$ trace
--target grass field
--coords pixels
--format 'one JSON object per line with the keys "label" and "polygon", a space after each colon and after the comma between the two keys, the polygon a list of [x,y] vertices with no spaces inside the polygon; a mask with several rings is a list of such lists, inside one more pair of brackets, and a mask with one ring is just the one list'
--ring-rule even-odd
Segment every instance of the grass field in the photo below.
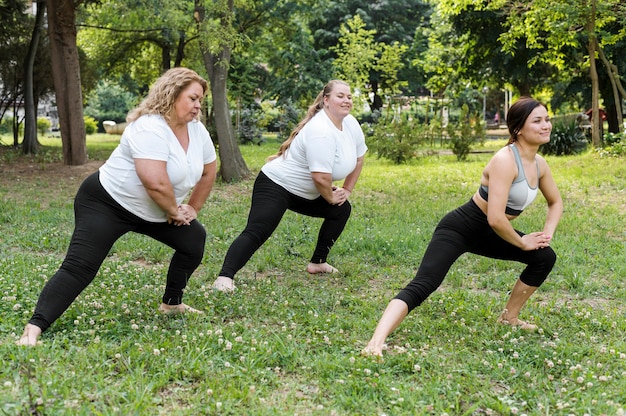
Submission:
{"label": "grass field", "polygon": [[[490,153],[471,154],[467,162],[459,163],[453,155],[430,156],[398,167],[369,155],[352,199],[354,213],[328,261],[342,272],[332,276],[308,275],[305,270],[321,222],[288,212],[276,232],[237,276],[238,291],[228,295],[210,289],[229,245],[245,225],[253,179],[234,184],[218,183],[200,217],[208,232],[205,258],[186,290],[185,302],[206,312],[203,316],[167,317],[157,313],[171,249],[145,237],[129,234],[117,242],[95,280],[41,338],[43,343],[34,349],[14,345],[33,309],[42,286],[61,263],[73,228],[72,199],[81,181],[104,161],[117,142],[114,136],[95,136],[88,139],[90,163],[81,167],[62,166],[58,139],[47,139],[44,153],[30,158],[5,148],[0,155],[0,281],[4,290],[0,307],[0,380],[0,414],[17,415],[543,415],[624,415],[626,404],[626,164],[623,158],[602,158],[592,151],[579,156],[547,158],[564,198],[565,212],[552,246],[559,256],[555,269],[522,312],[522,318],[534,321],[542,330],[529,334],[494,324],[522,265],[465,255],[452,268],[443,285],[390,336],[384,362],[359,356],[388,301],[412,278],[437,221],[443,214],[468,200],[478,186],[479,175]],[[541,197],[514,224],[527,233],[541,229],[546,205]],[[256,173],[277,144],[241,147],[250,170]],[[505,142],[491,140],[483,150],[495,150]]]}

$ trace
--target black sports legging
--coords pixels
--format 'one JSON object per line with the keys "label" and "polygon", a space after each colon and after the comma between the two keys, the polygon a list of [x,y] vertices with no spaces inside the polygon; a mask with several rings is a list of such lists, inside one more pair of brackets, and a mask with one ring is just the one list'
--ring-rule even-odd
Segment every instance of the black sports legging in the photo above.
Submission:
{"label": "black sports legging", "polygon": [[188,226],[176,226],[172,224],[148,222],[134,215],[122,207],[108,194],[99,182],[99,171],[88,177],[80,186],[74,201],[75,227],[65,259],[59,269],[45,285],[40,295],[33,315],[29,322],[45,330],[66,310],[80,293],[91,283],[114,243],[122,236],[131,231],[149,236],[167,245],[175,250],[170,263],[162,303],[176,305],[182,302],[183,291],[190,277],[202,260],[206,237],[206,230],[196,219]]}
{"label": "black sports legging", "polygon": [[252,256],[272,234],[279,224],[287,209],[305,215],[324,219],[319,232],[316,247],[310,262],[315,263],[322,263],[326,262],[329,251],[341,234],[349,218],[351,211],[351,204],[347,201],[340,206],[330,204],[321,196],[313,200],[309,200],[295,195],[271,180],[261,170],[254,183],[251,206],[247,223],[245,229],[234,241],[227,252],[222,268],[219,275],[231,278],[245,265]]}
{"label": "black sports legging", "polygon": [[[415,277],[396,297],[408,304],[409,312],[418,306],[433,292],[440,286],[453,263],[463,254],[467,252],[491,258],[517,261],[527,265],[520,276],[520,280],[527,285],[537,287],[541,285],[552,269],[556,261],[556,255],[552,248],[548,247],[537,250],[525,251],[507,242],[497,235],[489,225],[486,216],[474,202],[470,201],[445,215],[437,226],[424,255]],[[522,237],[522,232],[515,230]]]}

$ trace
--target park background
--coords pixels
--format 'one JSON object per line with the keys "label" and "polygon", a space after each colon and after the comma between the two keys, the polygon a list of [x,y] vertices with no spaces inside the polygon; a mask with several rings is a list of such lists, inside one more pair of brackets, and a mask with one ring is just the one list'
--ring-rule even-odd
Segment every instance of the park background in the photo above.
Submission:
{"label": "park background", "polygon": [[[23,2],[6,0],[0,6],[1,145],[0,277],[6,290],[0,307],[1,409],[6,414],[331,414],[623,414],[626,401],[624,328],[625,176],[623,133],[624,5],[619,2],[550,2],[292,1],[178,1]],[[220,180],[200,217],[209,234],[205,259],[186,292],[189,303],[208,312],[202,317],[164,317],[155,313],[170,250],[140,236],[126,236],[116,246],[95,281],[32,350],[13,345],[33,309],[40,289],[62,260],[73,225],[72,199],[81,180],[106,160],[120,136],[102,134],[106,120],[119,124],[164,68],[190,66],[211,81],[204,114],[220,155]],[[412,277],[438,218],[472,196],[485,161],[507,140],[501,123],[512,100],[528,93],[548,103],[555,125],[550,146],[542,148],[563,194],[566,210],[553,245],[560,258],[554,271],[524,312],[544,330],[528,335],[493,324],[520,269],[513,265],[466,255],[455,266],[441,288],[390,337],[384,363],[359,356],[388,300]],[[338,276],[308,276],[303,270],[319,226],[315,220],[289,214],[273,237],[242,271],[235,295],[216,294],[210,289],[227,247],[245,223],[253,178],[324,84],[330,78],[348,79],[355,92],[355,115],[362,122],[370,151],[353,200],[354,214],[333,252],[333,264],[342,271]],[[541,229],[544,210],[541,198],[515,224],[522,230]]]}

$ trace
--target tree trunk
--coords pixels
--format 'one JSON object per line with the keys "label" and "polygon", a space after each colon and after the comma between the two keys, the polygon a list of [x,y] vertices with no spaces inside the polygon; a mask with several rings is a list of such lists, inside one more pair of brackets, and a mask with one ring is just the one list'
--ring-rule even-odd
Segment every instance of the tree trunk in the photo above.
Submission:
{"label": "tree trunk", "polygon": [[37,112],[36,101],[34,97],[33,72],[35,59],[45,15],[45,2],[36,2],[37,10],[35,22],[31,39],[25,60],[24,69],[25,120],[24,137],[22,144],[22,152],[25,154],[35,154],[39,149],[40,145],[37,139]]}
{"label": "tree trunk", "polygon": [[607,58],[596,39],[596,47],[600,57],[607,71],[612,88],[616,118],[617,118],[618,132],[623,131],[623,123],[622,108],[621,104],[622,100],[620,93],[626,98],[626,92],[623,87],[622,87],[617,69]]}
{"label": "tree trunk", "polygon": [[[209,76],[209,80],[213,104],[213,108],[218,145],[220,164],[219,175],[226,182],[238,181],[249,176],[250,172],[244,160],[239,148],[233,126],[229,107],[227,91],[227,83],[232,47],[227,41],[222,42],[220,51],[212,53],[200,36],[199,41],[205,67]],[[199,25],[204,21],[205,11],[196,0],[196,7],[195,14],[196,20]],[[229,19],[225,16],[220,16],[220,25],[227,25]],[[233,14],[233,0],[228,0],[228,11]]]}
{"label": "tree trunk", "polygon": [[587,25],[587,31],[589,38],[587,47],[589,55],[590,67],[590,76],[592,87],[592,113],[591,117],[592,129],[592,144],[596,147],[601,147],[602,138],[600,135],[600,123],[602,123],[599,112],[599,83],[595,57],[596,51],[595,21],[596,15],[596,0],[591,0],[591,11]]}
{"label": "tree trunk", "polygon": [[63,156],[65,165],[83,165],[87,160],[85,127],[83,117],[83,107],[80,74],[80,67],[76,37],[74,0],[46,0],[48,11],[48,25],[51,53],[51,62],[63,149]]}

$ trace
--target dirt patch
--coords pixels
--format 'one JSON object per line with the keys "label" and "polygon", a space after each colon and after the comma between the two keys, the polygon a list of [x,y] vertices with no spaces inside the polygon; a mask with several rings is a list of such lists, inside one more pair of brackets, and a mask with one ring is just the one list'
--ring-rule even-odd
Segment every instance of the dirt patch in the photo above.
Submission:
{"label": "dirt patch", "polygon": [[0,174],[4,180],[14,180],[18,179],[23,182],[30,182],[45,178],[52,181],[56,180],[60,181],[77,179],[81,181],[93,172],[97,171],[104,161],[89,161],[83,165],[73,166],[64,165],[62,162],[38,163],[22,159],[15,162],[0,162]]}

